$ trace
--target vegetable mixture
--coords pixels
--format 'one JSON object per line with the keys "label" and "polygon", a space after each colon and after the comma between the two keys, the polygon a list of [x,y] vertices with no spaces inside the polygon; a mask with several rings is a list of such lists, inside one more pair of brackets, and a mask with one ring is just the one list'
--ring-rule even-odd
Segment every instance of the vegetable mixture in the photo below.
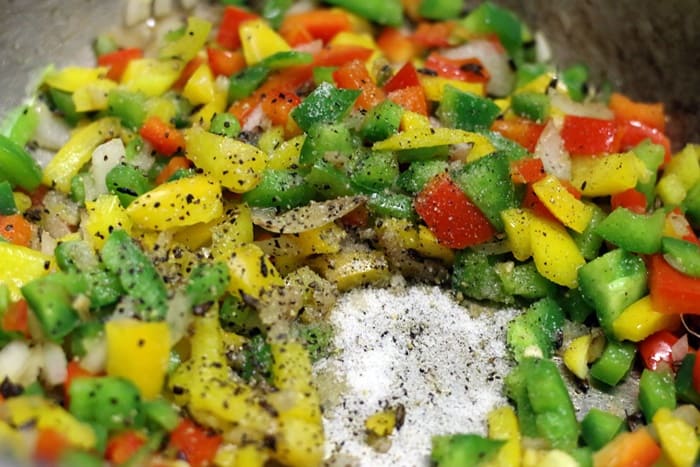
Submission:
{"label": "vegetable mixture", "polygon": [[[606,86],[593,88],[584,65],[559,70],[539,55],[536,37],[514,14],[488,1],[466,12],[461,0],[328,0],[320,4],[275,0],[250,3],[228,0],[220,6],[217,23],[193,15],[142,48],[125,47],[109,33],[95,38],[95,66],[48,67],[34,96],[7,118],[0,137],[0,449],[3,457],[26,463],[73,466],[116,465],[320,466],[325,456],[322,414],[311,365],[331,353],[332,329],[325,319],[340,292],[363,286],[385,286],[397,272],[412,281],[443,284],[463,299],[522,308],[507,330],[507,344],[515,364],[503,389],[513,404],[492,410],[486,434],[441,435],[433,438],[431,461],[436,465],[693,466],[699,451],[700,364],[693,315],[700,312],[700,146],[690,145],[672,155],[662,104],[636,102]],[[593,408],[578,421],[563,378],[604,389],[618,385],[631,372],[640,371],[639,404],[623,414]],[[383,438],[402,428],[401,408],[379,412],[365,421],[369,436]],[[563,327],[578,322],[578,335],[564,343]],[[35,160],[48,152],[50,156],[42,167]]]}

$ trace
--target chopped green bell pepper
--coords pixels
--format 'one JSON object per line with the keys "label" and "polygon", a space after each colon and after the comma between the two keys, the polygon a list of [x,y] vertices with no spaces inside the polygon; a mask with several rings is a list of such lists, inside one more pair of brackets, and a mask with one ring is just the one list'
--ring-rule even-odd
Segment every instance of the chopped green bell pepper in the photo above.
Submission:
{"label": "chopped green bell pepper", "polygon": [[85,283],[80,284],[78,280],[70,284],[76,277],[71,275],[71,278],[60,276],[67,273],[56,273],[33,280],[21,288],[23,295],[37,319],[43,332],[50,340],[58,342],[72,331],[80,322],[80,317],[72,306],[74,291],[69,288],[67,284],[81,288],[78,292],[83,292],[87,287]]}
{"label": "chopped green bell pepper", "polygon": [[371,194],[367,202],[367,206],[370,212],[380,217],[391,217],[411,220],[416,218],[416,214],[413,205],[413,199],[409,196],[388,191],[381,191]]}
{"label": "chopped green bell pepper", "polygon": [[230,275],[228,267],[224,262],[216,262],[214,263],[201,263],[194,268],[190,274],[189,281],[186,287],[185,292],[191,303],[195,307],[202,304],[215,301],[224,295],[228,286],[230,279]]}
{"label": "chopped green bell pepper", "polygon": [[261,62],[246,68],[238,73],[231,76],[229,83],[229,91],[228,93],[229,101],[239,100],[250,96],[266,80],[272,70]]}
{"label": "chopped green bell pepper", "polygon": [[427,19],[436,20],[445,20],[454,19],[458,17],[464,7],[463,0],[421,0],[418,11],[420,16]]}
{"label": "chopped green bell pepper", "polygon": [[291,112],[291,116],[302,130],[307,131],[315,124],[324,123],[329,124],[336,123],[349,112],[361,92],[360,90],[339,89],[332,85],[324,82],[319,85],[309,96]]}
{"label": "chopped green bell pepper", "polygon": [[494,4],[490,1],[486,1],[470,12],[469,15],[462,20],[461,25],[469,31],[476,34],[496,34],[499,38],[503,46],[512,58],[519,62],[521,58],[523,43],[523,26],[519,19],[510,11]]}
{"label": "chopped green bell pepper", "polygon": [[9,181],[13,186],[19,186],[29,191],[36,189],[41,183],[42,172],[41,168],[28,152],[22,147],[4,135],[0,135],[0,181],[5,180]]}
{"label": "chopped green bell pepper", "polygon": [[13,192],[12,187],[9,181],[5,180],[0,182],[0,215],[10,215],[18,213],[16,205]]}
{"label": "chopped green bell pepper", "polygon": [[666,213],[662,208],[649,215],[635,213],[625,207],[619,207],[612,211],[593,231],[605,240],[627,251],[644,254],[652,254],[660,251],[662,233],[664,228]]}
{"label": "chopped green bell pepper", "polygon": [[582,102],[588,93],[588,89],[587,82],[589,78],[589,69],[584,65],[580,64],[576,64],[565,69],[560,73],[560,77],[565,85],[572,100],[576,102]]}
{"label": "chopped green bell pepper", "polygon": [[498,303],[511,304],[515,302],[514,298],[506,292],[505,288],[496,271],[495,265],[498,261],[497,257],[489,256],[482,252],[465,249],[459,252],[456,256],[451,279],[452,288],[467,297],[477,300],[487,300]]}
{"label": "chopped green bell pepper", "polygon": [[634,343],[628,342],[621,342],[609,339],[601,356],[591,367],[590,374],[593,378],[610,386],[614,386],[618,384],[630,370],[632,366],[636,352],[636,347]]}
{"label": "chopped green bell pepper", "polygon": [[490,128],[493,122],[501,112],[500,108],[491,100],[471,93],[462,91],[452,86],[446,85],[443,96],[437,111],[437,115],[443,124],[449,127],[456,128],[468,131],[473,131]]}
{"label": "chopped green bell pepper", "polygon": [[550,111],[550,104],[549,97],[545,94],[533,92],[520,92],[513,95],[511,99],[511,105],[514,113],[517,115],[539,123],[546,121],[548,119]]}
{"label": "chopped green bell pepper", "polygon": [[615,437],[616,435],[625,430],[625,421],[624,419],[609,412],[595,408],[591,408],[581,422],[582,437],[585,441],[592,449],[597,450],[601,448]]}
{"label": "chopped green bell pepper", "polygon": [[404,111],[402,107],[389,100],[385,100],[371,109],[365,118],[360,129],[360,135],[365,141],[374,142],[384,140],[397,132],[399,128],[402,116]]}
{"label": "chopped green bell pepper", "polygon": [[353,195],[358,193],[357,189],[350,178],[347,174],[330,163],[322,159],[315,162],[306,176],[306,180],[314,189],[318,196],[324,199],[332,199],[340,197]]}
{"label": "chopped green bell pepper", "polygon": [[410,194],[414,195],[421,191],[426,184],[435,176],[441,173],[447,172],[448,168],[448,162],[440,160],[431,160],[429,161],[418,161],[411,163],[409,167],[399,175],[397,182],[397,186]]}
{"label": "chopped green bell pepper", "polygon": [[286,210],[308,204],[314,196],[314,189],[304,178],[298,171],[285,169],[265,169],[260,182],[257,186],[243,195],[243,200],[252,206],[261,207],[275,207]]}
{"label": "chopped green bell pepper", "polygon": [[688,353],[683,359],[676,375],[675,387],[677,396],[679,400],[700,406],[700,393],[695,388],[693,384],[693,370],[697,356],[696,353]]}
{"label": "chopped green bell pepper", "polygon": [[85,116],[85,113],[77,111],[71,93],[53,88],[49,88],[49,96],[53,105],[58,112],[69,125],[74,126]]}
{"label": "chopped green bell pepper", "polygon": [[506,342],[510,351],[516,361],[521,361],[533,346],[541,350],[543,357],[549,358],[557,347],[561,345],[564,320],[564,313],[553,298],[544,298],[530,305],[526,311],[515,318],[508,324]]}
{"label": "chopped green bell pepper", "polygon": [[132,166],[124,164],[119,164],[110,170],[106,176],[106,184],[109,192],[117,196],[120,202],[123,207],[128,207],[134,199],[152,189],[152,185],[144,173],[138,169]]}
{"label": "chopped green bell pepper", "polygon": [[114,230],[107,239],[102,248],[101,253],[103,262],[107,269],[118,276],[123,288],[134,300],[140,318],[149,321],[155,321],[162,320],[167,312],[167,292],[163,280],[150,260],[124,230]]}
{"label": "chopped green bell pepper", "polygon": [[644,369],[641,376],[639,384],[639,405],[648,423],[650,423],[656,411],[662,408],[667,408],[671,410],[676,409],[676,393],[673,374],[669,368],[653,370]]}
{"label": "chopped green bell pepper", "polygon": [[383,25],[394,26],[400,26],[403,21],[403,12],[402,5],[400,0],[393,0],[373,1],[359,2],[355,0],[326,0],[329,4],[341,7],[349,11],[369,20]]}
{"label": "chopped green bell pepper", "polygon": [[144,421],[144,415],[141,409],[141,399],[138,388],[130,381],[119,377],[105,376],[101,377],[79,378],[73,380],[69,388],[70,402],[70,412],[80,420],[102,426],[109,430],[114,430],[142,426]]}
{"label": "chopped green bell pepper", "polygon": [[241,130],[240,124],[238,120],[234,115],[227,112],[222,113],[218,113],[213,116],[211,121],[209,131],[215,134],[234,138],[238,136]]}
{"label": "chopped green bell pepper", "polygon": [[624,309],[642,297],[647,292],[647,270],[643,260],[639,256],[621,249],[615,249],[597,258],[581,267],[578,271],[578,285],[584,298],[595,310],[599,321],[603,329],[608,336],[614,336],[612,324]]}
{"label": "chopped green bell pepper", "polygon": [[441,435],[432,437],[431,460],[436,467],[446,467],[479,466],[492,460],[498,453],[500,449],[505,443],[505,441],[487,438],[474,434],[457,434],[453,435]]}
{"label": "chopped green bell pepper", "polygon": [[661,242],[661,250],[667,262],[675,269],[687,275],[694,277],[700,277],[700,246],[692,242],[672,237],[662,237]]}
{"label": "chopped green bell pepper", "polygon": [[146,98],[143,94],[136,92],[131,92],[124,89],[117,88],[110,91],[108,97],[108,101],[107,114],[119,118],[123,126],[133,131],[139,130],[146,118],[147,114],[145,108]]}

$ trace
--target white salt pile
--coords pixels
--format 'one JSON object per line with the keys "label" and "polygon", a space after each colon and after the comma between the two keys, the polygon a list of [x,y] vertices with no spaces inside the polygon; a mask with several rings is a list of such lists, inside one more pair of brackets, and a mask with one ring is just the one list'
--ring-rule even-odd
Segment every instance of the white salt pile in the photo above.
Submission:
{"label": "white salt pile", "polygon": [[[502,389],[502,379],[510,368],[505,345],[505,328],[517,311],[510,309],[496,311],[475,307],[468,309],[459,305],[450,295],[436,287],[415,286],[382,290],[354,290],[342,298],[330,318],[336,330],[334,344],[338,350],[333,356],[316,364],[322,394],[336,393],[337,397],[324,401],[325,426],[329,453],[335,460],[332,465],[373,466],[413,466],[428,465],[431,435],[461,432],[485,433],[485,417],[489,410],[506,402]],[[401,403],[405,409],[404,425],[390,436],[391,444],[387,452],[379,453],[367,444],[364,423],[366,418],[387,406],[396,407]]]}

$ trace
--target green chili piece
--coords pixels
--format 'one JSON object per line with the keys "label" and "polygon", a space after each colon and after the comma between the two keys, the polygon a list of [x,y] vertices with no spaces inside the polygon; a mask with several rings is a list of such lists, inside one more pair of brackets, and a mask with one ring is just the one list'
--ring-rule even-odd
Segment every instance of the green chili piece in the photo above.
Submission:
{"label": "green chili piece", "polygon": [[123,288],[129,296],[133,298],[140,318],[149,321],[163,320],[167,311],[167,292],[163,281],[152,263],[125,231],[121,230],[114,230],[110,235],[103,246],[101,252],[103,262],[107,269],[118,276]]}

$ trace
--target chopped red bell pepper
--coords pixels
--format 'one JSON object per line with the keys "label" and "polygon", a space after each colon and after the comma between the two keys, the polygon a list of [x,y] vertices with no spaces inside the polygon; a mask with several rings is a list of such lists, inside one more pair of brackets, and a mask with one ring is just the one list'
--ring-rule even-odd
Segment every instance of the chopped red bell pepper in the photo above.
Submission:
{"label": "chopped red bell pepper", "polygon": [[315,54],[313,66],[341,66],[350,62],[357,60],[364,62],[372,55],[373,51],[363,46],[351,45],[328,45]]}
{"label": "chopped red bell pepper", "polygon": [[515,118],[511,119],[498,119],[493,122],[491,129],[516,142],[522,146],[530,153],[534,152],[535,148],[544,129],[544,125],[520,118]]}
{"label": "chopped red bell pepper", "polygon": [[22,299],[18,301],[11,303],[3,315],[1,324],[4,331],[11,332],[19,332],[28,337],[30,336],[28,325],[28,305],[26,300]]}
{"label": "chopped red bell pepper", "polygon": [[666,121],[664,107],[663,103],[647,103],[634,101],[619,93],[613,93],[610,98],[608,105],[615,115],[616,119],[624,121],[636,121],[658,130],[664,133]]}
{"label": "chopped red bell pepper", "polygon": [[611,210],[614,210],[619,207],[623,207],[641,215],[646,212],[647,204],[647,200],[645,195],[639,191],[633,188],[628,189],[628,190],[615,194],[611,196]]}
{"label": "chopped red bell pepper", "polygon": [[588,155],[592,156],[613,153],[619,151],[618,126],[614,120],[608,120],[586,117],[568,115],[565,116],[561,134],[564,144],[565,149],[572,155]]}
{"label": "chopped red bell pepper", "polygon": [[411,62],[407,62],[385,83],[383,88],[385,92],[389,93],[401,89],[414,86],[420,86],[421,84],[417,71]]}
{"label": "chopped red bell pepper", "polygon": [[290,34],[291,31],[298,28],[303,28],[309,35],[312,39],[320,39],[325,43],[330,41],[334,36],[343,31],[351,31],[352,25],[349,17],[345,12],[335,9],[316,9],[305,12],[287,15],[282,23],[280,27],[280,32],[283,37]]}
{"label": "chopped red bell pepper", "polygon": [[490,74],[478,58],[468,58],[460,60],[456,60],[450,59],[441,55],[436,52],[432,52],[427,58],[425,62],[425,68],[435,71],[438,75],[446,78],[469,82],[474,82],[487,83],[490,78]]}
{"label": "chopped red bell pepper", "polygon": [[420,86],[410,86],[393,91],[388,94],[387,98],[406,109],[410,111],[418,113],[422,115],[428,115],[428,107],[424,89]]}
{"label": "chopped red bell pepper", "polygon": [[419,23],[416,29],[411,36],[413,41],[416,45],[431,48],[442,47],[446,47],[450,45],[450,37],[455,26],[455,23],[450,21],[445,21],[443,22],[423,22]]}
{"label": "chopped red bell pepper", "polygon": [[522,203],[522,207],[530,210],[539,217],[553,221],[558,223],[559,221],[536,195],[532,187],[532,184],[527,184],[526,187]]}
{"label": "chopped red bell pepper", "polygon": [[107,73],[107,78],[116,81],[120,80],[130,61],[135,59],[139,59],[143,57],[143,51],[139,48],[127,48],[125,49],[120,49],[113,52],[107,53],[99,56],[97,60],[99,66],[109,67],[109,71]]}
{"label": "chopped red bell pepper", "polygon": [[450,248],[460,249],[488,241],[496,234],[495,230],[486,217],[469,199],[465,193],[455,184],[447,174],[440,174],[432,179],[417,196],[414,203],[416,211],[425,222],[440,243]]}
{"label": "chopped red bell pepper", "polygon": [[700,314],[700,278],[690,277],[674,269],[659,253],[650,257],[648,266],[649,272],[649,286],[651,299],[655,309],[663,313],[682,314],[680,313]]}
{"label": "chopped red bell pepper", "polygon": [[658,144],[663,146],[665,150],[664,163],[668,163],[671,159],[671,147],[669,138],[662,132],[656,128],[647,125],[638,121],[618,121],[620,146],[620,150],[627,150],[634,147],[646,139],[650,139],[653,143]]}
{"label": "chopped red bell pepper", "polygon": [[165,156],[170,156],[185,149],[185,140],[183,134],[178,130],[172,126],[166,123],[157,116],[150,116],[144,123],[140,129],[139,133],[144,140],[151,144],[157,152]]}
{"label": "chopped red bell pepper", "polygon": [[285,91],[272,91],[264,94],[261,101],[263,111],[274,125],[286,125],[289,119],[289,115],[292,110],[302,102],[296,93]]}
{"label": "chopped red bell pepper", "polygon": [[542,160],[539,158],[529,157],[510,162],[510,168],[511,178],[514,183],[524,184],[525,183],[533,183],[545,177],[546,173]]}
{"label": "chopped red bell pepper", "polygon": [[231,51],[209,47],[207,50],[209,65],[214,75],[219,76],[226,76],[228,77],[240,71],[246,67],[246,63],[243,55],[241,51]]}
{"label": "chopped red bell pepper", "polygon": [[384,91],[376,85],[369,74],[364,62],[358,60],[354,60],[341,66],[333,72],[333,77],[338,87],[346,89],[358,89],[362,91],[355,103],[356,108],[369,110],[371,109],[386,98]]}
{"label": "chopped red bell pepper", "polygon": [[191,168],[192,162],[184,156],[176,156],[172,157],[159,173],[155,179],[155,183],[159,185],[166,182],[169,178],[179,170]]}
{"label": "chopped red bell pepper", "polygon": [[699,359],[696,353],[696,357],[695,362],[693,368],[693,386],[696,391],[700,392],[700,357]]}
{"label": "chopped red bell pepper", "polygon": [[21,214],[13,214],[11,215],[0,215],[0,236],[11,243],[22,246],[29,246],[31,241],[32,232],[30,222],[25,219]]}
{"label": "chopped red bell pepper", "polygon": [[214,457],[222,441],[222,437],[196,424],[192,421],[188,419],[183,419],[170,435],[170,445],[181,453],[189,464],[194,467],[200,467],[208,465]]}
{"label": "chopped red bell pepper", "polygon": [[390,62],[397,63],[405,63],[410,61],[417,53],[416,47],[409,36],[398,29],[390,27],[387,27],[382,30],[377,38],[377,44],[383,54]]}
{"label": "chopped red bell pepper", "polygon": [[678,337],[666,330],[662,330],[649,336],[638,344],[638,349],[646,367],[654,371],[661,362],[665,362],[671,366],[673,362],[672,347],[678,341]]}
{"label": "chopped red bell pepper", "polygon": [[283,38],[290,46],[294,47],[314,41],[313,37],[306,28],[301,25],[297,24],[290,24],[284,31],[280,31],[280,34]]}
{"label": "chopped red bell pepper", "polygon": [[205,61],[201,56],[197,56],[192,59],[186,64],[177,80],[173,85],[173,88],[180,89],[184,87],[189,79],[195,72]]}
{"label": "chopped red bell pepper", "polygon": [[228,49],[234,50],[240,47],[241,43],[239,33],[239,28],[240,24],[246,21],[258,18],[257,15],[245,9],[233,6],[227,6],[224,11],[217,36],[217,42],[222,46]]}
{"label": "chopped red bell pepper", "polygon": [[366,206],[362,205],[352,211],[341,218],[341,222],[346,226],[350,227],[363,228],[367,227],[369,220],[369,212]]}
{"label": "chopped red bell pepper", "polygon": [[134,430],[127,430],[110,437],[107,443],[105,454],[105,459],[117,465],[120,465],[130,460],[136,453],[146,442],[146,436],[141,432]]}
{"label": "chopped red bell pepper", "polygon": [[34,454],[34,458],[40,465],[56,465],[62,455],[66,450],[71,448],[70,440],[61,432],[51,428],[39,428],[35,444]]}

